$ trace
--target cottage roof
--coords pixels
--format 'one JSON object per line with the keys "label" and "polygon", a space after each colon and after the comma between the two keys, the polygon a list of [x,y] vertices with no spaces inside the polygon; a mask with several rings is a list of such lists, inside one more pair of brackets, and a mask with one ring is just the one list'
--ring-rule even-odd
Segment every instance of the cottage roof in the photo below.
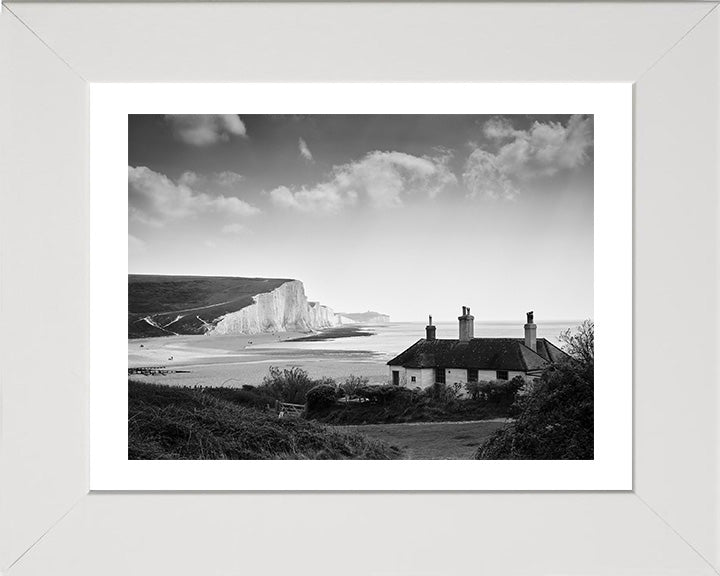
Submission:
{"label": "cottage roof", "polygon": [[466,341],[451,339],[420,340],[387,363],[392,366],[402,366],[408,368],[430,368],[434,367],[457,368],[475,368],[481,370],[533,371],[544,369],[550,364],[567,357],[565,353],[545,339],[537,339],[537,353],[526,346],[523,339],[513,338],[474,338]]}
{"label": "cottage roof", "polygon": [[568,358],[568,354],[544,338],[537,339],[536,345],[538,354],[551,363],[557,363]]}

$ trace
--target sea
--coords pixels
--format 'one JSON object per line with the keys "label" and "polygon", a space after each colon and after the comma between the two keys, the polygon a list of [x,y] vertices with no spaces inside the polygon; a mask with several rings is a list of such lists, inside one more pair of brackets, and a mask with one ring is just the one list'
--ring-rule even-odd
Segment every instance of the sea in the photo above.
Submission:
{"label": "sea", "polygon": [[[271,365],[282,368],[300,367],[314,378],[332,378],[341,382],[350,375],[366,377],[372,384],[388,381],[387,361],[400,353],[425,335],[425,324],[417,322],[392,322],[385,324],[367,324],[357,325],[360,331],[370,335],[359,335],[310,341],[268,341],[262,338],[223,336],[182,336],[129,341],[129,366],[162,365],[170,372],[161,375],[139,376],[133,374],[134,379],[171,385],[228,386],[234,387],[261,384]],[[474,326],[474,337],[523,337],[523,325],[516,322],[476,322]],[[538,338],[546,338],[559,346],[561,333],[578,325],[580,321],[546,322],[538,325]],[[458,338],[458,322],[438,322],[436,326],[437,338]]]}

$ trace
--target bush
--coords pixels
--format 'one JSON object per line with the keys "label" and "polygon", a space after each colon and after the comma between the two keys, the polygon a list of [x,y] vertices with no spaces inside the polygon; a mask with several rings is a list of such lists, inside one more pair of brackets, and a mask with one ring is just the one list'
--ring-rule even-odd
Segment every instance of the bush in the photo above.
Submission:
{"label": "bush", "polygon": [[466,391],[470,399],[478,401],[481,397],[480,382],[467,382],[465,386]]}
{"label": "bush", "polygon": [[356,397],[358,390],[368,385],[368,378],[352,375],[348,376],[340,387],[345,395],[349,397]]}
{"label": "bush", "polygon": [[416,388],[412,389],[386,384],[384,385],[365,385],[357,390],[356,397],[364,401],[338,403],[328,409],[307,413],[309,418],[322,422],[341,425],[387,423],[424,422],[478,420],[493,418],[506,418],[512,402],[489,402],[482,400],[474,400],[460,396],[460,386],[440,386],[424,389]]}
{"label": "bush", "polygon": [[263,384],[258,389],[278,400],[289,403],[304,404],[306,399],[306,395],[309,390],[319,383],[311,379],[306,371],[298,367],[294,367],[287,369],[271,366],[269,369],[269,374],[263,380]]}
{"label": "bush", "polygon": [[369,402],[384,405],[390,404],[402,400],[407,400],[412,396],[413,392],[406,388],[390,384],[382,384],[380,385],[364,385],[357,388],[355,393],[357,397],[362,398]]}
{"label": "bush", "polygon": [[546,370],[538,382],[528,389],[527,395],[519,395],[512,409],[517,415],[517,420],[506,428],[495,433],[477,452],[476,459],[592,459],[594,452],[594,358],[592,324],[585,322],[575,335],[570,334],[570,340],[577,348],[572,359]]}
{"label": "bush", "polygon": [[336,390],[335,386],[326,384],[319,384],[309,390],[306,395],[306,407],[308,411],[315,411],[325,409],[334,405],[336,401]]}
{"label": "bush", "polygon": [[462,384],[456,383],[451,385],[440,383],[435,383],[425,391],[426,395],[434,402],[443,405],[451,404],[460,398],[460,392],[462,388]]}
{"label": "bush", "polygon": [[504,380],[482,381],[478,383],[478,398],[484,400],[496,403],[512,403],[515,399],[518,392],[526,383],[523,377],[517,376],[510,380]]}

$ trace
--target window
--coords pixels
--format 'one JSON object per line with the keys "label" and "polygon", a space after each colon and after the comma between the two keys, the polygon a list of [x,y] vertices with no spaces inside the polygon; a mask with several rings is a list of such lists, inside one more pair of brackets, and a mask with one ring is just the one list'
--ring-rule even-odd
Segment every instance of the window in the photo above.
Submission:
{"label": "window", "polygon": [[445,384],[446,380],[445,375],[445,368],[435,368],[435,382],[441,384]]}
{"label": "window", "polygon": [[508,380],[509,378],[508,371],[504,370],[500,370],[496,371],[496,379],[501,380]]}
{"label": "window", "polygon": [[397,386],[400,382],[400,375],[399,371],[393,369],[392,374],[392,384]]}
{"label": "window", "polygon": [[471,369],[467,369],[467,381],[470,382],[477,382],[478,380],[478,369],[477,369],[469,368]]}
{"label": "window", "polygon": [[416,377],[414,376],[411,377],[411,382],[416,382]]}

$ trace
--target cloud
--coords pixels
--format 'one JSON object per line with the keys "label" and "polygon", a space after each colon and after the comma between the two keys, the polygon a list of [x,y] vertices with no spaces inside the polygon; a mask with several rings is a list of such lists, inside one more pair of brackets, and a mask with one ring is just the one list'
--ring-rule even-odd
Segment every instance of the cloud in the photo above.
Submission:
{"label": "cloud", "polygon": [[224,171],[219,173],[201,174],[191,171],[185,171],[179,178],[177,184],[188,186],[197,189],[201,189],[206,192],[214,192],[221,193],[231,191],[245,180],[244,176],[231,171]]}
{"label": "cloud", "polygon": [[463,181],[470,196],[484,196],[495,198],[514,199],[530,180],[553,176],[562,171],[571,170],[585,164],[589,158],[588,150],[593,146],[593,116],[573,115],[565,125],[558,122],[534,122],[528,130],[516,130],[507,119],[495,118],[486,122],[483,127],[483,133],[498,149],[493,153],[473,143],[473,149],[466,162],[463,174]]}
{"label": "cloud", "polygon": [[128,254],[130,259],[138,256],[146,252],[147,247],[144,241],[129,233],[128,238]]}
{"label": "cloud", "polygon": [[235,114],[228,114],[224,115],[165,115],[165,120],[170,126],[176,139],[193,146],[208,146],[223,141],[229,141],[231,136],[246,137],[246,128],[239,116]]}
{"label": "cloud", "polygon": [[237,216],[249,216],[259,213],[259,209],[235,197],[211,194],[196,189],[203,178],[194,173],[186,172],[176,183],[163,174],[154,171],[146,167],[128,167],[129,218],[135,221],[155,226],[161,226],[168,221],[194,217],[201,214],[213,213]]}
{"label": "cloud", "polygon": [[276,206],[287,209],[294,209],[302,212],[313,213],[326,213],[335,214],[345,207],[355,203],[357,199],[357,193],[352,190],[341,190],[331,183],[322,183],[314,187],[298,189],[294,191],[285,186],[278,187],[270,192],[271,199]]}
{"label": "cloud", "polygon": [[300,155],[308,162],[313,162],[313,156],[311,152],[303,138],[299,138],[299,147]]}
{"label": "cloud", "polygon": [[457,179],[448,166],[450,155],[446,153],[433,157],[421,157],[399,152],[372,151],[358,161],[334,167],[328,180],[311,187],[293,188],[282,186],[270,192],[271,200],[279,207],[307,212],[326,213],[335,213],[364,199],[374,208],[389,208],[403,205],[407,197],[419,193],[434,198],[447,187],[457,183]]}
{"label": "cloud", "polygon": [[484,196],[495,199],[500,198],[510,200],[514,198],[519,192],[509,178],[498,165],[496,156],[479,148],[473,151],[467,159],[463,176],[463,181],[471,197]]}
{"label": "cloud", "polygon": [[483,127],[483,132],[486,137],[490,139],[502,139],[520,134],[523,131],[516,131],[509,120],[505,118],[493,118],[490,120],[486,121]]}
{"label": "cloud", "polygon": [[241,224],[237,223],[232,223],[226,225],[221,228],[221,233],[226,234],[239,234],[246,230],[245,226]]}
{"label": "cloud", "polygon": [[229,187],[238,185],[245,180],[244,176],[231,171],[224,171],[217,174],[216,177],[217,180],[220,185]]}

